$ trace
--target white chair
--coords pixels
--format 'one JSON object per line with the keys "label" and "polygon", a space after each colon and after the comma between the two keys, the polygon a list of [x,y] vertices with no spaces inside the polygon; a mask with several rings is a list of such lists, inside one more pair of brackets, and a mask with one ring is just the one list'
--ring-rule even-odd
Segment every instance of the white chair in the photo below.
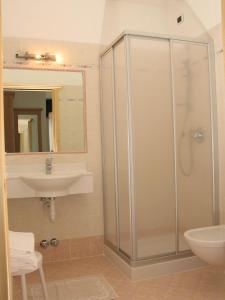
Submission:
{"label": "white chair", "polygon": [[[45,300],[49,300],[46,283],[44,274],[42,266],[42,260],[43,262],[42,255],[42,254],[36,251],[35,253],[37,257],[38,262],[37,269],[33,270],[32,273],[34,271],[38,270],[39,272],[42,286],[44,297]],[[28,300],[28,296],[27,289],[26,279],[25,275],[32,272],[21,270],[21,272],[19,271],[12,273],[12,276],[21,276],[22,293],[23,299],[24,300]]]}

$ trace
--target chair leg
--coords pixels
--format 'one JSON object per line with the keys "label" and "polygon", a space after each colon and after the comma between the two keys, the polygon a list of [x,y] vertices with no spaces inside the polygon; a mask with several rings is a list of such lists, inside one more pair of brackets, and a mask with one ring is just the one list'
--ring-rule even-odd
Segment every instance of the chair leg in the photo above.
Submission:
{"label": "chair leg", "polygon": [[45,300],[49,300],[47,288],[44,274],[42,266],[40,266],[39,269],[40,276],[42,285],[43,292],[44,294]]}
{"label": "chair leg", "polygon": [[27,288],[25,275],[21,275],[21,280],[22,290],[22,294],[23,300],[28,300],[27,292]]}
{"label": "chair leg", "polygon": [[11,300],[13,300],[13,276],[11,274]]}

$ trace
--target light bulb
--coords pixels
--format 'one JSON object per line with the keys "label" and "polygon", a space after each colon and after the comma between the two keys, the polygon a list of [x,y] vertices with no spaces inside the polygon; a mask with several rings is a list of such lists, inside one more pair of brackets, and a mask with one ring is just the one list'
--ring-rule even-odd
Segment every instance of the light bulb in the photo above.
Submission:
{"label": "light bulb", "polygon": [[41,55],[39,54],[35,54],[35,58],[36,60],[40,60],[41,59]]}
{"label": "light bulb", "polygon": [[63,62],[63,56],[61,54],[57,54],[55,55],[56,59],[56,63],[58,64],[62,64]]}

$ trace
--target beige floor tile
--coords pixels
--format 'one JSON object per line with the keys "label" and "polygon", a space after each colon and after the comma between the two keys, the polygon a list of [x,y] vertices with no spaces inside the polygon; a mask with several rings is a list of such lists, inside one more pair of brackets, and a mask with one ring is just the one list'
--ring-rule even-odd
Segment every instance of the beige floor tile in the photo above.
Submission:
{"label": "beige floor tile", "polygon": [[[133,282],[126,277],[121,271],[106,258],[102,256],[95,257],[61,262],[49,262],[44,265],[44,269],[47,281],[59,280],[61,279],[92,275],[101,275],[105,277],[115,290],[119,297],[118,300],[225,300],[225,274],[223,270],[217,268],[209,267],[159,278],[155,279]],[[14,278],[14,300],[21,300],[21,291],[19,278]],[[40,281],[37,273],[27,275],[28,284]]]}

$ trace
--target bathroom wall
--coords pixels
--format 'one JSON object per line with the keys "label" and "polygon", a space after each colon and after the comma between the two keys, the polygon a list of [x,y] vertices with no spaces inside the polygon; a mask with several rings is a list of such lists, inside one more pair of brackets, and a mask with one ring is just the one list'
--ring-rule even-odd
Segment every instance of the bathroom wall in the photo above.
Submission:
{"label": "bathroom wall", "polygon": [[[83,154],[52,154],[53,159],[53,163],[62,162],[77,162],[82,161],[87,162],[88,170],[93,172],[94,180],[94,190],[92,194],[71,196],[56,199],[56,223],[49,223],[47,211],[42,209],[42,204],[38,198],[28,199],[9,199],[9,215],[10,227],[12,230],[25,231],[34,231],[37,241],[54,237],[61,239],[61,246],[54,251],[49,249],[45,254],[47,260],[70,258],[70,252],[74,258],[84,255],[91,255],[102,252],[102,246],[103,224],[102,199],[101,167],[100,140],[99,89],[99,76],[98,69],[99,45],[95,44],[60,42],[53,41],[12,38],[5,38],[4,45],[8,61],[13,60],[13,55],[17,49],[30,49],[35,52],[38,49],[44,52],[48,49],[60,52],[65,59],[65,63],[82,64],[90,66],[85,69],[86,84],[87,128],[87,134],[88,152]],[[11,155],[7,156],[7,165],[11,164],[20,166],[37,162],[44,163],[46,155],[42,154],[40,155]],[[80,247],[87,251],[79,251]]]}
{"label": "bathroom wall", "polygon": [[218,133],[219,155],[219,184],[220,190],[219,188],[220,208],[220,221],[223,225],[225,222],[225,186],[224,184],[225,172],[224,168],[225,164],[225,109],[225,87],[224,82],[225,84],[224,69],[224,57],[222,35],[222,24],[218,24],[209,30],[209,35],[213,38],[214,42],[215,50],[215,56],[216,78],[217,105],[218,129]]}
{"label": "bathroom wall", "polygon": [[[135,0],[106,0],[102,34],[102,44],[110,44],[123,30],[139,31],[157,34],[190,37],[196,38],[201,34],[206,32],[205,28],[193,12],[189,5],[183,0],[171,0],[167,1],[161,0],[150,0],[152,1],[143,0],[139,1]],[[177,23],[177,19],[180,15],[184,15],[185,21],[179,25]]]}
{"label": "bathroom wall", "polygon": [[[208,35],[206,29],[204,25],[199,19],[193,11],[191,6],[188,5],[186,1],[178,0],[172,0],[168,6],[168,26],[171,33],[171,35],[178,36],[197,38],[201,35],[201,39],[208,39]],[[181,14],[184,18],[184,22],[177,24],[176,20],[177,20],[178,15],[179,17]]]}
{"label": "bathroom wall", "polygon": [[206,30],[210,30],[216,26],[221,22],[221,0],[212,0],[214,1],[208,0],[186,0],[187,4],[191,7],[193,11],[204,26]]}
{"label": "bathroom wall", "polygon": [[125,0],[106,0],[105,7],[105,11],[103,24],[102,29],[102,37],[101,42],[106,45],[110,43],[120,34],[125,30],[132,30],[144,32],[161,33],[165,33],[167,26],[167,4],[160,0],[145,1]]}
{"label": "bathroom wall", "polygon": [[49,41],[65,41],[85,43],[99,43],[102,27],[102,22],[104,14],[104,8],[105,0],[97,0],[93,1],[89,0],[66,0],[62,2],[61,1],[47,0],[34,1],[24,0],[3,0],[3,36],[12,37],[40,39],[45,39]]}
{"label": "bathroom wall", "polygon": [[[31,2],[27,0],[3,0],[3,6],[4,28],[3,26],[5,56],[7,62],[14,61],[14,55],[17,51],[44,52],[60,53],[64,58],[64,63],[78,65],[88,65],[85,69],[86,80],[87,122],[87,132],[88,152],[83,154],[53,154],[54,162],[68,162],[87,161],[88,169],[94,173],[94,194],[65,197],[56,200],[57,218],[54,224],[48,221],[47,212],[43,210],[39,199],[19,199],[9,200],[9,207],[10,227],[14,230],[34,231],[37,241],[54,237],[64,240],[63,245],[63,256],[68,258],[69,252],[74,247],[78,257],[83,252],[79,250],[81,244],[83,248],[89,244],[89,255],[96,253],[96,243],[102,242],[101,237],[103,233],[102,185],[101,170],[100,131],[99,88],[99,53],[104,45],[109,43],[124,30],[131,30],[183,36],[209,38],[204,26],[185,1],[172,0],[168,1],[162,0],[98,0],[94,1],[86,0],[73,1],[69,0],[57,4],[52,0],[44,1],[45,10],[39,2]],[[18,156],[14,155],[7,157],[7,164],[30,164],[34,162],[44,163],[46,155],[36,155],[38,156],[22,155]],[[176,20],[180,14],[184,14],[186,21],[178,26]],[[53,259],[53,255],[50,251],[48,259]],[[57,258],[63,257],[58,253]]]}
{"label": "bathroom wall", "polygon": [[[66,64],[87,65],[85,69],[86,82],[87,126],[87,138],[88,152],[84,154],[52,155],[55,163],[60,162],[76,162],[83,161],[87,162],[88,170],[93,172],[94,180],[94,193],[87,195],[78,195],[56,199],[56,208],[57,218],[54,224],[49,222],[47,212],[43,209],[39,199],[25,199],[9,200],[9,216],[11,229],[21,231],[34,231],[37,241],[54,237],[62,239],[60,249],[50,250],[44,253],[47,260],[62,259],[73,257],[88,256],[102,253],[103,218],[102,205],[101,160],[100,148],[99,81],[98,65],[99,61],[99,42],[101,37],[102,23],[104,12],[104,0],[91,1],[87,0],[81,0],[75,1],[67,0],[62,3],[49,0],[42,2],[31,2],[26,0],[12,1],[3,1],[3,27],[5,60],[12,63],[16,51],[45,52],[61,53]],[[21,165],[36,162],[44,163],[46,155],[29,156],[31,155],[7,156],[7,165],[16,164]]]}

